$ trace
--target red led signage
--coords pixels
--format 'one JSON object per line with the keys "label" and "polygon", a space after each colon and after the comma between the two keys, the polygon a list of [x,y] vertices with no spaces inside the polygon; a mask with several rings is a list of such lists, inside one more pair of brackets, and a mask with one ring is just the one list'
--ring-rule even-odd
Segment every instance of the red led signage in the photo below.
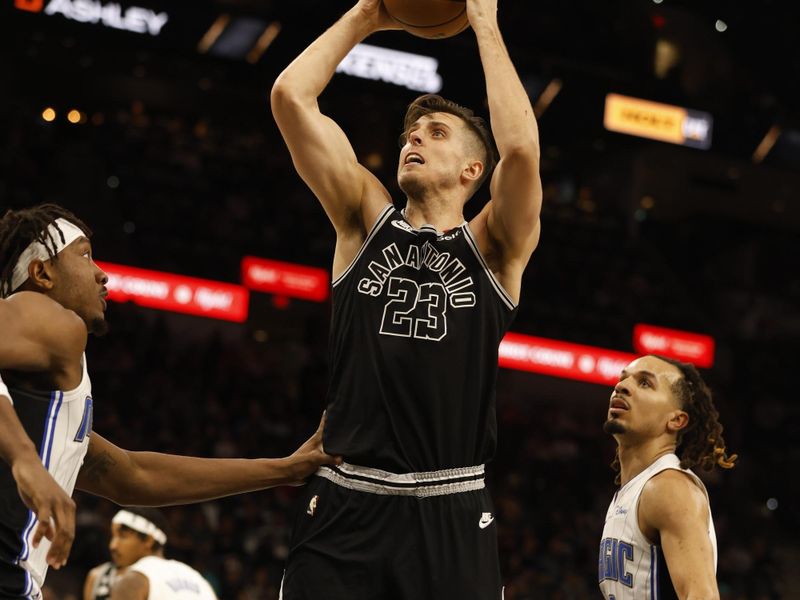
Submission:
{"label": "red led signage", "polygon": [[658,327],[645,324],[637,324],[634,328],[634,347],[640,354],[657,354],[683,361],[690,362],[701,368],[710,368],[714,364],[715,342],[712,337],[705,335]]}
{"label": "red led signage", "polygon": [[508,333],[500,344],[499,353],[499,363],[500,367],[527,371],[588,382],[613,385],[619,380],[620,372],[638,356],[633,354],[513,333]]}
{"label": "red led signage", "polygon": [[329,297],[329,273],[324,269],[316,268],[284,262],[253,257],[244,257],[242,261],[242,281],[245,286],[252,290],[290,297],[323,302]]}
{"label": "red led signage", "polygon": [[108,276],[109,299],[122,302],[130,301],[140,306],[243,323],[247,319],[249,303],[249,291],[241,286],[231,284],[106,263],[97,262],[98,266],[105,271]]}

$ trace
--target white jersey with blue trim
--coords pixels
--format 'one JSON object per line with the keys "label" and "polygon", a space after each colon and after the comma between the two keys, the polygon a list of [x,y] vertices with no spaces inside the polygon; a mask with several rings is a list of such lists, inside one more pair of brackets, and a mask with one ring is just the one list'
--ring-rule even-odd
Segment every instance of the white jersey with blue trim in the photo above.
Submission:
{"label": "white jersey with blue trim", "polygon": [[184,563],[157,556],[145,556],[131,566],[129,570],[143,574],[148,578],[149,584],[148,600],[176,600],[180,599],[193,600],[217,600],[217,597],[209,583],[194,569]]}
{"label": "white jersey with blue trim", "polygon": [[[660,546],[649,541],[639,528],[638,519],[639,498],[646,483],[660,472],[671,469],[683,472],[702,490],[708,502],[708,494],[702,481],[691,471],[680,467],[680,459],[674,454],[668,454],[661,457],[617,491],[608,509],[599,550],[598,576],[600,588],[606,600],[665,600],[677,597],[672,584]],[[717,562],[717,547],[715,530],[709,505],[708,535],[712,545],[715,569]]]}
{"label": "white jersey with blue trim", "polygon": [[[91,383],[84,354],[82,358],[82,378],[80,383],[74,390],[49,392],[50,397],[44,417],[43,429],[39,444],[39,454],[46,469],[66,492],[71,495],[74,489],[78,474],[88,449],[93,414]],[[43,537],[37,548],[33,548],[32,540],[38,521],[32,511],[28,511],[27,522],[22,534],[22,547],[17,562],[31,576],[26,583],[32,592],[43,585],[47,568],[46,557],[51,545],[50,541]],[[15,406],[21,409],[20,404],[25,402],[27,396],[36,396],[26,391],[15,390],[14,394]]]}

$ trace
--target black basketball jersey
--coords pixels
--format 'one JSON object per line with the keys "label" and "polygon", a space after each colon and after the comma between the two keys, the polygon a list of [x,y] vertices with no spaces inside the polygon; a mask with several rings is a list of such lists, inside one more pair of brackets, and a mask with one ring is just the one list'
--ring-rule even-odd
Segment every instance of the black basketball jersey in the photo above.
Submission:
{"label": "black basketball jersey", "polygon": [[327,452],[341,455],[350,463],[397,472],[430,471],[482,464],[491,459],[496,448],[495,388],[498,365],[498,346],[515,315],[517,307],[486,266],[467,223],[442,234],[429,225],[415,230],[400,212],[389,206],[382,213],[350,267],[333,282],[333,304],[330,357],[331,380],[324,445]]}

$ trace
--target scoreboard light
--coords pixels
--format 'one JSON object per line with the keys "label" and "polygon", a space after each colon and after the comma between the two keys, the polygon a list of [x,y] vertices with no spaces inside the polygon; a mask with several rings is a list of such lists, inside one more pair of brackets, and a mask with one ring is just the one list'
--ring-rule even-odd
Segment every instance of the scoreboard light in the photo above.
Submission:
{"label": "scoreboard light", "polygon": [[610,131],[701,149],[710,149],[712,140],[713,116],[708,113],[615,94],[608,94],[606,98],[604,118],[604,126]]}

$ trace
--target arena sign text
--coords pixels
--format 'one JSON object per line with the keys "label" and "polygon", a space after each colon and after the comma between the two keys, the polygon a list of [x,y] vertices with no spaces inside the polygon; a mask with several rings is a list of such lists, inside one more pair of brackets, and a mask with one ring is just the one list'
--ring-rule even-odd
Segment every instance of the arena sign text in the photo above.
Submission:
{"label": "arena sign text", "polygon": [[165,12],[156,12],[150,9],[137,6],[124,7],[117,3],[104,3],[97,0],[52,0],[45,5],[44,0],[16,0],[15,5],[18,9],[30,12],[42,12],[49,16],[60,14],[66,18],[79,22],[105,26],[105,27],[137,33],[158,36],[163,28],[169,20],[169,15]]}

